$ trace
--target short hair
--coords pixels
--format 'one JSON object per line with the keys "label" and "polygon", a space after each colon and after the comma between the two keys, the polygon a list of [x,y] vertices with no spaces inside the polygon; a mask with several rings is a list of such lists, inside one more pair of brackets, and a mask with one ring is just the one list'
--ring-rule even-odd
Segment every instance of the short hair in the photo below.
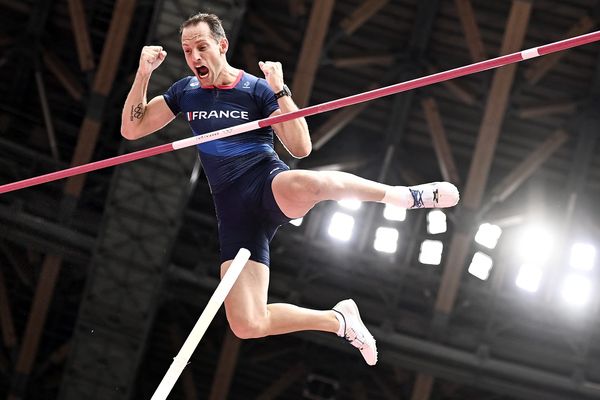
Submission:
{"label": "short hair", "polygon": [[196,25],[200,23],[204,22],[208,25],[211,32],[211,37],[218,42],[222,39],[226,39],[226,35],[224,30],[220,19],[217,15],[213,14],[199,12],[196,14],[191,16],[185,21],[181,24],[180,29],[180,34],[182,33],[183,29],[187,27]]}

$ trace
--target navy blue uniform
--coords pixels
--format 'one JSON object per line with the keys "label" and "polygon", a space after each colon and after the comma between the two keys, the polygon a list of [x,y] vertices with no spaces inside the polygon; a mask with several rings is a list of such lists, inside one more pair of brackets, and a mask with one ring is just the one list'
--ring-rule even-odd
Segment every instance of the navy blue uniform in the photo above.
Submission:
{"label": "navy blue uniform", "polygon": [[[269,244],[279,226],[289,220],[278,208],[271,189],[271,181],[278,173],[290,169],[278,157],[274,150],[274,136],[271,126],[212,141],[197,145],[202,164],[211,188],[217,214],[222,261],[232,260],[241,246],[251,251],[251,259],[269,265]],[[196,77],[186,77],[173,84],[163,96],[175,116],[183,112],[195,136],[267,117],[279,108],[273,92],[266,81],[241,71],[238,78],[232,85],[225,87],[201,87]]]}

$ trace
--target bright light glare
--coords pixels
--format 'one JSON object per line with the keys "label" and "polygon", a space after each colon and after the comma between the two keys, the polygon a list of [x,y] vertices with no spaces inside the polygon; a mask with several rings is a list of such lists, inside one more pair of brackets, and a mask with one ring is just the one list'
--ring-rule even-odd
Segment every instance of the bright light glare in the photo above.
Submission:
{"label": "bright light glare", "polygon": [[548,229],[540,227],[531,227],[525,230],[519,242],[520,246],[519,252],[526,263],[540,265],[544,265],[551,255],[554,242],[554,239]]}
{"label": "bright light glare", "polygon": [[475,241],[480,244],[490,249],[494,249],[502,233],[502,230],[499,226],[487,223],[480,224],[480,226],[475,236]]}
{"label": "bright light glare", "polygon": [[433,240],[424,240],[421,245],[420,249],[419,260],[422,264],[437,265],[441,263],[442,254],[443,250],[443,244],[441,241]]}
{"label": "bright light glare", "polygon": [[472,261],[467,271],[481,280],[487,280],[493,265],[493,261],[491,257],[484,253],[480,252],[476,252],[473,257]]}
{"label": "bright light glare", "polygon": [[395,206],[390,204],[386,204],[383,214],[384,218],[391,221],[404,221],[406,218],[406,209]]}
{"label": "bright light glare", "polygon": [[542,269],[539,266],[531,264],[525,264],[521,266],[521,267],[516,280],[516,285],[522,289],[533,293],[538,291],[539,287],[543,273]]}
{"label": "bright light glare", "polygon": [[563,298],[567,303],[578,306],[586,304],[589,300],[591,293],[592,286],[590,280],[584,276],[572,274],[566,277],[565,281],[563,283],[561,293]]}
{"label": "bright light glare", "polygon": [[328,230],[329,235],[339,240],[343,241],[347,241],[351,238],[354,224],[354,218],[351,216],[340,212],[336,212],[332,217]]}
{"label": "bright light glare", "polygon": [[338,201],[338,202],[340,206],[350,210],[357,210],[361,208],[362,202],[358,200],[354,199],[346,199]]}
{"label": "bright light glare", "polygon": [[374,249],[381,252],[390,253],[395,253],[397,249],[397,246],[399,234],[397,229],[386,227],[379,227],[376,231],[375,239],[374,244]]}
{"label": "bright light glare", "polygon": [[303,218],[298,218],[290,221],[290,225],[291,224],[298,227],[301,226],[302,222],[303,222]]}
{"label": "bright light glare", "polygon": [[441,233],[446,232],[447,228],[446,217],[445,213],[439,210],[433,210],[428,213],[427,217],[428,225],[427,229],[429,234],[437,234]]}
{"label": "bright light glare", "polygon": [[571,267],[579,269],[588,271],[593,268],[596,254],[596,250],[594,246],[590,244],[584,243],[574,243],[571,248],[570,259],[570,263]]}

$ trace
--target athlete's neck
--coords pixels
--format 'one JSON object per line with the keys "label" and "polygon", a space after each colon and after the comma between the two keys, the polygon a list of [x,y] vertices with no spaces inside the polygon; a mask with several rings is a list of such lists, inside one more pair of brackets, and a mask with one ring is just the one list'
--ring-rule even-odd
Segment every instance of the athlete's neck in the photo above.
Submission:
{"label": "athlete's neck", "polygon": [[240,72],[240,70],[232,67],[227,64],[222,70],[217,77],[215,81],[214,86],[229,86],[234,83],[237,79]]}

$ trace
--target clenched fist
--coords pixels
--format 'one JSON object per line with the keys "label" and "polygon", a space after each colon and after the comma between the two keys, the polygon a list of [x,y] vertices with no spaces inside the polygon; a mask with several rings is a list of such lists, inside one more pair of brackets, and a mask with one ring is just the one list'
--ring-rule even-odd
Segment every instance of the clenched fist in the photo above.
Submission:
{"label": "clenched fist", "polygon": [[274,62],[268,61],[266,62],[260,61],[259,66],[264,74],[267,81],[272,90],[276,93],[282,90],[284,84],[282,66],[281,62]]}
{"label": "clenched fist", "polygon": [[141,52],[138,71],[144,75],[148,75],[160,65],[164,60],[166,58],[167,52],[163,50],[162,46],[144,46]]}

